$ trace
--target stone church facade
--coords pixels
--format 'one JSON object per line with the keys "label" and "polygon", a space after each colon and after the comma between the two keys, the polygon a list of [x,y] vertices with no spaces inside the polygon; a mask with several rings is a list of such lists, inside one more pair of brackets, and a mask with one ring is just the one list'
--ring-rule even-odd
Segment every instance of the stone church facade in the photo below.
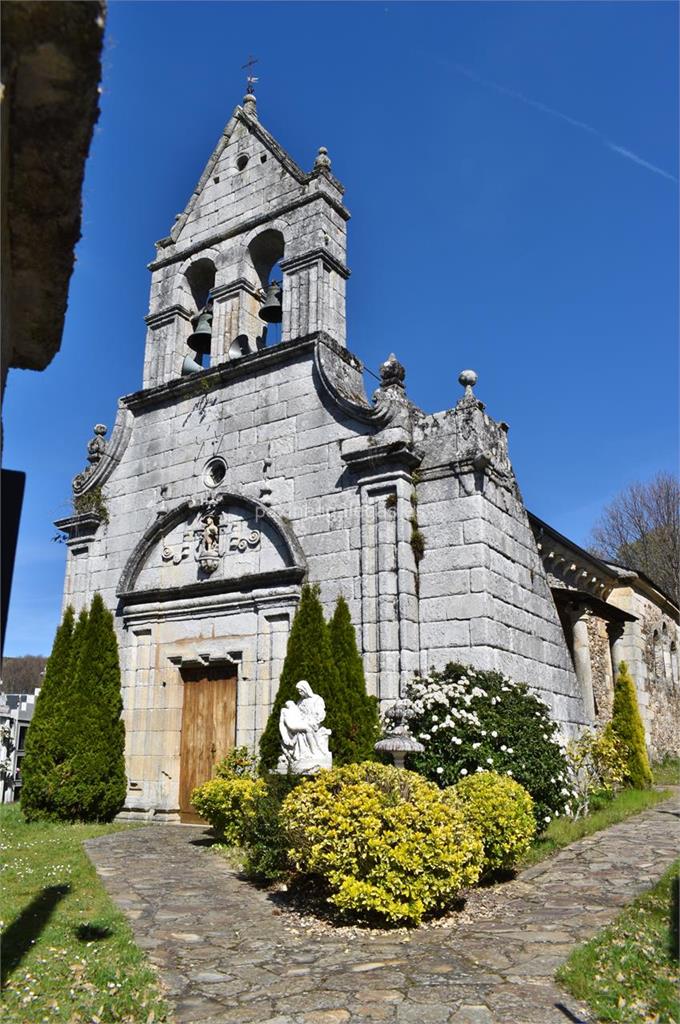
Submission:
{"label": "stone church facade", "polygon": [[[98,590],[115,615],[121,654],[129,788],[126,811],[170,821],[189,811],[188,794],[233,743],[255,746],[273,702],[302,583],[317,582],[327,614],[340,593],[348,600],[363,656],[369,690],[387,706],[414,673],[455,660],[502,671],[533,686],[568,734],[593,717],[593,686],[570,651],[538,528],[525,509],[509,460],[506,424],[493,420],[474,391],[476,374],[463,370],[454,407],[429,416],[407,399],[404,368],[393,355],[386,359],[372,400],[365,395],[362,362],[346,348],[345,302],[347,210],[327,153],[322,147],[310,172],[303,171],[260,124],[253,95],[234,111],[187,206],[151,262],[151,293],[142,389],[121,399],[111,435],[99,424],[88,447],[88,468],[73,480],[75,515],[58,522],[68,543],[64,603],[79,608]],[[280,339],[260,314],[280,296]]]}

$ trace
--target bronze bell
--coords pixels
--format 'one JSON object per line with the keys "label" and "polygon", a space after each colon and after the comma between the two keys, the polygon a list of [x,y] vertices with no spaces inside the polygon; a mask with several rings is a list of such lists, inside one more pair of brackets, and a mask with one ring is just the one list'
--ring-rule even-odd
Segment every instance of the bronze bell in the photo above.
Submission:
{"label": "bronze bell", "polygon": [[265,322],[270,324],[282,322],[282,288],[280,282],[272,281],[269,285],[264,303],[259,311],[259,317]]}
{"label": "bronze bell", "polygon": [[194,327],[194,331],[187,340],[187,343],[195,352],[205,354],[210,353],[212,330],[212,309],[206,306],[191,320]]}

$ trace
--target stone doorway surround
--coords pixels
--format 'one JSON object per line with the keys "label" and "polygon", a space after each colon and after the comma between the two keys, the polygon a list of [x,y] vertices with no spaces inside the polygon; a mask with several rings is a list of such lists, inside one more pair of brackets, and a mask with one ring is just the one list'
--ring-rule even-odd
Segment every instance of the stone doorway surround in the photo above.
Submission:
{"label": "stone doorway surround", "polygon": [[299,586],[255,590],[250,594],[208,595],[201,600],[145,603],[121,610],[121,668],[126,738],[126,759],[129,787],[122,819],[179,821],[182,711],[184,702],[183,672],[200,669],[224,674],[227,665],[236,676],[235,745],[252,747],[263,730],[276,693],[290,629],[300,597]]}
{"label": "stone doorway surround", "polygon": [[[236,678],[233,743],[254,748],[256,739],[262,732],[275,697],[289,634],[307,568],[302,549],[288,522],[247,496],[219,490],[209,497],[181,501],[152,520],[128,558],[118,586],[117,626],[119,630],[127,764],[129,787],[123,817],[178,821],[181,804],[182,720],[187,672],[227,674]],[[205,542],[208,523],[212,532],[209,551]]]}

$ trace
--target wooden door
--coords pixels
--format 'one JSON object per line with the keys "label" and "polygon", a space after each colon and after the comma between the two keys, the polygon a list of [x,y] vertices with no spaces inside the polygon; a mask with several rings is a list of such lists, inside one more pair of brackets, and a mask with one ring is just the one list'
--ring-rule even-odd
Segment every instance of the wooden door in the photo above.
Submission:
{"label": "wooden door", "polygon": [[180,816],[182,821],[201,821],[190,802],[191,793],[194,788],[212,777],[215,763],[222,758],[235,746],[237,681],[235,674],[225,678],[225,668],[201,668],[183,671],[184,686],[180,762]]}

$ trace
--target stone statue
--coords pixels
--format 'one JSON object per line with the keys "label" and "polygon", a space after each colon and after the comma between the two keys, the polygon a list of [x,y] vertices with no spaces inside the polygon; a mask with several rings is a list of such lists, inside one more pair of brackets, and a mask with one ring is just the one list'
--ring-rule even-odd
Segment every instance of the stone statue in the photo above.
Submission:
{"label": "stone statue", "polygon": [[207,552],[215,552],[218,550],[219,530],[212,516],[207,516],[205,520],[205,527],[203,531],[203,550]]}
{"label": "stone statue", "polygon": [[308,682],[301,679],[296,687],[301,699],[296,704],[293,700],[288,700],[281,711],[279,725],[283,752],[279,759],[277,771],[282,774],[312,774],[332,767],[332,755],[328,747],[328,738],[332,731],[322,726],[325,716],[325,704],[323,698],[313,692]]}

